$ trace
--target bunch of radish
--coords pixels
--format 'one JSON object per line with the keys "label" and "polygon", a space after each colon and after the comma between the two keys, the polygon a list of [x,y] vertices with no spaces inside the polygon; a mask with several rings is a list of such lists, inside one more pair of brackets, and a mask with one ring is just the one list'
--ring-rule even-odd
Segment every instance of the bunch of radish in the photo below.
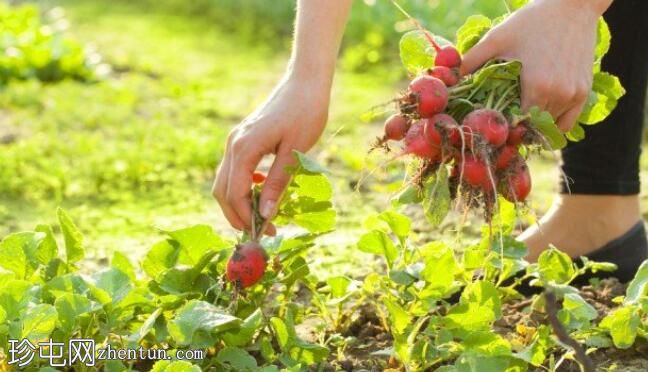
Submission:
{"label": "bunch of radish", "polygon": [[472,75],[460,77],[461,55],[453,45],[440,46],[432,37],[426,34],[436,53],[433,66],[411,80],[406,92],[396,99],[399,111],[387,119],[384,125],[384,134],[374,146],[389,149],[388,143],[398,141],[402,143],[402,151],[399,155],[409,155],[418,160],[418,172],[409,180],[422,187],[427,177],[433,176],[442,167],[448,167],[450,176],[448,182],[455,197],[464,196],[473,206],[475,201],[482,201],[488,216],[492,213],[497,194],[514,203],[523,203],[531,191],[531,179],[524,154],[529,154],[529,149],[546,143],[541,133],[530,124],[530,115],[523,115],[519,108],[519,77],[514,73],[506,74],[519,68],[514,62],[490,62]]}

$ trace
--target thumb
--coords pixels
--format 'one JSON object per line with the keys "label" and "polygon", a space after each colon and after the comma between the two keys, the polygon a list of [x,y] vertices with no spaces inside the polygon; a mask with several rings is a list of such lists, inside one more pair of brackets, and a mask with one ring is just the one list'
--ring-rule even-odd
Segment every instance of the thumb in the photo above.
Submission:
{"label": "thumb", "polygon": [[290,181],[290,175],[286,172],[285,167],[292,164],[294,162],[291,151],[278,151],[271,168],[263,185],[260,197],[260,213],[263,218],[268,219],[273,218],[283,193]]}
{"label": "thumb", "polygon": [[483,39],[474,46],[463,56],[460,72],[461,76],[469,74],[473,72],[490,60],[494,58],[498,55],[499,51],[498,45],[494,42],[492,37],[487,34]]}

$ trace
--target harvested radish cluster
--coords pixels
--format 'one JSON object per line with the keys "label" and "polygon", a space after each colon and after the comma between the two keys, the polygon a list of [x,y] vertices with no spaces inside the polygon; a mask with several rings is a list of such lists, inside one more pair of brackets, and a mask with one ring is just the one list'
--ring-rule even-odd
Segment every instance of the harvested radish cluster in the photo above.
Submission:
{"label": "harvested radish cluster", "polygon": [[[461,53],[454,45],[421,29],[405,35],[401,41],[401,58],[406,68],[415,74],[406,91],[396,99],[397,111],[387,119],[384,125],[384,135],[378,138],[373,148],[389,149],[392,142],[401,142],[402,150],[398,156],[408,155],[413,158],[405,188],[398,197],[407,203],[422,202],[432,208],[435,200],[428,200],[426,204],[423,199],[446,195],[471,207],[482,206],[489,222],[493,214],[499,195],[513,203],[524,203],[531,190],[532,183],[527,162],[528,155],[539,149],[555,150],[564,147],[569,139],[575,141],[583,138],[584,132],[579,122],[567,136],[559,130],[550,114],[534,107],[523,113],[520,107],[520,73],[523,65],[518,61],[490,61],[472,74],[460,78],[459,71],[462,60]],[[458,39],[464,52],[489,29],[484,25],[479,34],[471,35],[473,28],[458,32]],[[594,92],[615,103],[620,96],[610,91]],[[588,125],[587,114],[595,108],[591,105],[586,107],[578,121]],[[618,79],[606,73],[610,84],[618,84]],[[447,187],[447,192],[439,192],[439,187]]]}
{"label": "harvested radish cluster", "polygon": [[458,69],[461,63],[461,56],[453,45],[439,46],[433,38],[428,37],[436,52],[435,65],[411,81],[406,93],[397,100],[399,112],[389,117],[385,123],[383,137],[378,140],[377,146],[387,147],[388,141],[402,141],[404,154],[413,155],[420,162],[417,171],[409,180],[422,189],[427,178],[436,174],[440,167],[450,167],[448,184],[454,197],[461,195],[472,204],[481,201],[489,217],[492,212],[497,193],[513,203],[525,201],[531,189],[531,179],[525,158],[522,154],[528,154],[527,148],[543,144],[543,135],[529,123],[530,116],[519,114],[519,62],[490,63],[474,74],[460,79]]}

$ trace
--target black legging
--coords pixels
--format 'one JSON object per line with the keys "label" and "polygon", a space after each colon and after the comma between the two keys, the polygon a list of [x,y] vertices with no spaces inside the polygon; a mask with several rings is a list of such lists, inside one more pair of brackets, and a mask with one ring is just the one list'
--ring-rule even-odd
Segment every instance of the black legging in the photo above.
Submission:
{"label": "black legging", "polygon": [[576,143],[570,143],[562,152],[562,168],[569,180],[569,187],[562,181],[561,192],[579,194],[618,195],[631,195],[638,194],[640,190],[639,165],[648,75],[648,0],[615,0],[604,16],[610,27],[612,37],[611,48],[602,61],[602,70],[618,76],[626,91],[625,96],[621,98],[616,109],[605,121],[593,126],[584,126],[586,135],[585,139]]}

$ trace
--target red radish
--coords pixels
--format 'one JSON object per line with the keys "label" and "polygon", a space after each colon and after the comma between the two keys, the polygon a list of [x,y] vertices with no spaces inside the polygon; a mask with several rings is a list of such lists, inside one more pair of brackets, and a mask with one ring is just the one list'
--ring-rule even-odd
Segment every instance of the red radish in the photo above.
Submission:
{"label": "red radish", "polygon": [[498,154],[495,161],[495,166],[497,170],[503,170],[509,167],[514,159],[518,153],[517,148],[511,145],[503,146]]}
{"label": "red radish", "polygon": [[435,66],[443,66],[451,68],[457,68],[461,66],[462,60],[461,55],[455,47],[451,45],[448,45],[437,50],[437,54],[435,58]]}
{"label": "red radish", "polygon": [[[442,138],[446,141],[453,145],[461,143],[461,137],[459,131],[459,126],[453,117],[447,114],[441,113],[433,116],[427,120],[429,124],[425,126],[426,136],[434,143],[441,143]],[[437,132],[428,136],[427,131],[432,131],[433,129]],[[438,141],[434,136],[438,133]]]}
{"label": "red radish", "polygon": [[227,263],[227,271],[226,275],[228,280],[241,288],[247,288],[257,283],[263,276],[266,268],[267,258],[265,251],[259,243],[251,241],[241,245],[237,245],[234,252]]}
{"label": "red radish", "polygon": [[421,119],[420,123],[423,127],[424,136],[430,144],[438,146],[442,146],[442,135],[437,124],[435,120],[433,120],[438,114],[431,118],[425,119]]}
{"label": "red radish", "polygon": [[459,79],[458,73],[454,70],[448,67],[444,66],[435,66],[427,71],[428,75],[432,76],[440,80],[448,87],[456,85]]}
{"label": "red radish", "polygon": [[502,114],[496,110],[488,109],[479,109],[470,113],[464,118],[463,123],[464,131],[467,135],[467,140],[471,140],[472,144],[472,137],[478,137],[484,142],[492,145],[498,147],[506,143],[508,135],[509,129],[508,123]]}
{"label": "red radish", "polygon": [[470,185],[477,187],[480,187],[488,178],[488,172],[486,164],[482,161],[476,158],[470,154],[466,154],[463,159],[463,160],[458,163],[459,170],[463,166],[463,180]]}
{"label": "red radish", "polygon": [[390,140],[400,141],[405,137],[410,126],[410,122],[408,118],[402,115],[394,114],[387,119],[384,125],[384,134],[383,141]]}
{"label": "red radish", "polygon": [[462,60],[461,56],[456,47],[452,45],[447,45],[441,48],[438,44],[429,33],[425,30],[425,35],[428,40],[436,51],[435,62],[435,66],[443,66],[451,68],[457,68],[461,66]]}
{"label": "red radish", "polygon": [[512,202],[521,202],[525,201],[530,192],[532,184],[528,167],[522,158],[518,167],[506,178],[501,186],[502,190],[501,191],[502,195],[508,200]]}
{"label": "red radish", "polygon": [[494,183],[495,185],[497,184],[497,180],[494,179],[492,182],[491,179],[488,175],[488,172],[486,178],[483,183],[482,181],[481,188],[485,193],[489,194],[493,191],[493,187]]}
{"label": "red radish", "polygon": [[266,177],[263,173],[258,172],[254,172],[252,176],[252,179],[253,183],[258,184],[262,183],[265,181]]}
{"label": "red radish", "polygon": [[507,143],[511,145],[519,145],[523,143],[525,139],[528,129],[527,125],[523,122],[517,125],[517,126],[510,128]]}
{"label": "red radish", "polygon": [[405,145],[404,154],[412,154],[419,157],[435,160],[439,160],[441,153],[441,148],[430,143],[425,136],[423,124],[420,121],[412,124],[404,140]]}
{"label": "red radish", "polygon": [[425,118],[430,117],[437,113],[443,112],[447,105],[448,101],[448,92],[447,88],[443,82],[435,77],[425,75],[415,78],[409,85],[409,92],[414,95],[417,106],[417,111],[421,118]]}

